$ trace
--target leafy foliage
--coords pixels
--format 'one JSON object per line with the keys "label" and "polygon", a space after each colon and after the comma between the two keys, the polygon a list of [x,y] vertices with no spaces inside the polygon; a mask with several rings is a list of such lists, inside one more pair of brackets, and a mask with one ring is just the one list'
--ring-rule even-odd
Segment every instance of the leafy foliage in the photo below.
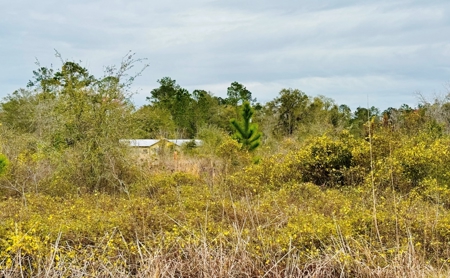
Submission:
{"label": "leafy foliage", "polygon": [[[95,77],[76,62],[63,61],[60,69],[39,66],[27,88],[15,91],[1,102],[0,121],[0,276],[8,277],[147,276],[270,277],[332,277],[336,276],[361,277],[447,277],[450,272],[448,261],[450,234],[450,157],[449,98],[422,103],[415,108],[406,105],[381,112],[376,107],[351,109],[323,96],[311,97],[296,89],[283,89],[276,99],[255,110],[250,106],[251,94],[242,84],[232,82],[225,100],[203,90],[186,91],[169,77],[159,80],[160,86],[151,92],[150,104],[136,109],[128,102],[130,81],[126,73],[136,61],[128,55],[119,68],[109,68],[103,77]],[[157,156],[151,155],[152,149],[129,148],[119,143],[119,139],[173,136],[198,137],[203,143],[193,146],[195,141]],[[258,153],[260,163],[253,163],[250,150]],[[261,136],[258,126],[265,132],[264,145],[260,146]],[[229,123],[239,109],[241,116]]]}
{"label": "leafy foliage", "polygon": [[174,138],[176,133],[176,125],[172,118],[170,113],[167,109],[155,106],[144,105],[134,112],[132,118],[134,123],[133,126],[135,127],[132,131],[132,137],[137,139],[154,138]]}
{"label": "leafy foliage", "polygon": [[227,94],[228,98],[224,101],[228,104],[233,105],[231,106],[236,106],[244,104],[246,102],[253,102],[257,100],[252,99],[252,94],[244,85],[239,83],[235,81],[235,82],[230,83],[232,84],[227,88]]}
{"label": "leafy foliage", "polygon": [[329,138],[321,137],[315,140],[308,148],[308,154],[299,158],[302,165],[300,170],[303,174],[303,181],[308,182],[312,182],[318,185],[343,185],[344,183],[345,170],[349,168],[352,164],[352,152],[348,145],[342,142],[330,140]]}
{"label": "leafy foliage", "polygon": [[[133,59],[130,55],[116,72],[111,69],[106,72],[106,77],[96,78],[89,73],[87,69],[74,62],[64,60],[60,70],[47,69],[42,67],[35,73],[35,80],[30,82],[27,90],[18,91],[7,97],[2,105],[2,118],[7,128],[6,133],[12,130],[18,133],[17,138],[23,138],[18,140],[11,140],[22,153],[17,154],[11,149],[11,157],[26,158],[39,154],[40,160],[32,163],[44,165],[50,169],[42,172],[49,176],[41,179],[65,180],[70,182],[74,186],[84,190],[111,190],[115,188],[124,189],[129,171],[125,149],[116,143],[122,138],[127,138],[130,133],[131,127],[130,123],[132,107],[127,100],[126,80],[121,80],[124,76],[124,72],[130,68]],[[8,187],[23,194],[28,191],[22,182],[13,181]],[[22,159],[13,159],[12,166],[15,172],[22,168],[21,164],[30,165],[26,162],[22,163]],[[34,144],[33,148],[19,146],[21,140],[26,137]],[[16,180],[19,175],[13,175],[11,179]],[[38,183],[40,179],[32,179]]]}
{"label": "leafy foliage", "polygon": [[8,159],[5,155],[0,153],[0,176],[4,174],[5,173],[7,169],[9,164],[9,160]]}

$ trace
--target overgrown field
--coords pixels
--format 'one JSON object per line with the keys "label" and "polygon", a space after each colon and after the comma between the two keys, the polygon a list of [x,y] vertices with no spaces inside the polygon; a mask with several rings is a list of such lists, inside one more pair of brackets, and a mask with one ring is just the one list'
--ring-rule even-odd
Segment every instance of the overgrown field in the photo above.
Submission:
{"label": "overgrown field", "polygon": [[[228,98],[219,98],[204,90],[186,91],[168,77],[158,80],[161,86],[151,91],[150,104],[137,109],[129,102],[129,87],[135,76],[126,74],[138,61],[128,54],[120,66],[107,68],[104,77],[96,78],[77,63],[64,61],[61,70],[39,67],[26,88],[17,90],[0,102],[0,277],[450,277],[450,97],[430,103],[424,102],[414,109],[406,105],[380,112],[375,108],[357,108],[353,114],[348,106],[336,104],[325,96],[312,98],[297,89],[282,89],[278,97],[264,105],[257,103],[245,86],[234,81],[228,89]],[[154,154],[119,143],[136,138],[201,138],[201,145],[191,142],[181,147],[161,147]]]}
{"label": "overgrown field", "polygon": [[[231,159],[203,158],[197,153],[186,155],[179,161],[173,161],[169,155],[157,168],[136,170],[140,177],[123,192],[82,192],[66,194],[50,194],[54,184],[45,179],[18,195],[6,190],[0,206],[0,270],[3,276],[21,276],[58,277],[62,276],[208,277],[256,276],[275,277],[303,276],[308,277],[444,277],[449,275],[450,241],[450,191],[446,186],[450,156],[450,140],[417,138],[399,143],[390,142],[387,136],[373,138],[373,172],[370,167],[370,142],[344,134],[339,138],[319,137],[297,146],[286,140],[280,152],[265,155],[256,165],[245,152]],[[179,165],[190,165],[189,170]],[[229,151],[231,142],[225,142]]]}

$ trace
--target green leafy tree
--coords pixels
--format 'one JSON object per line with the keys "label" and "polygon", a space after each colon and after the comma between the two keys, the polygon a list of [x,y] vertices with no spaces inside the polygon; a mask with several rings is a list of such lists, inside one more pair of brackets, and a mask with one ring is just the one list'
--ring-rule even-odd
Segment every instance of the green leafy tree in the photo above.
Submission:
{"label": "green leafy tree", "polygon": [[413,108],[406,104],[401,105],[398,109],[390,107],[382,113],[382,123],[385,127],[389,126],[393,130],[412,135],[425,130],[431,131],[437,135],[441,135],[443,128],[448,127],[448,107],[449,109],[448,103],[441,104],[441,103],[436,102],[431,105],[427,104],[414,108]]}
{"label": "green leafy tree", "polygon": [[0,119],[3,124],[7,127],[13,130],[17,131],[21,133],[30,133],[34,132],[37,128],[36,123],[36,119],[34,113],[36,109],[37,104],[35,95],[31,91],[23,89],[19,89],[5,97],[0,105],[1,109]]}
{"label": "green leafy tree", "polygon": [[171,138],[175,137],[176,126],[169,111],[166,109],[149,105],[145,105],[140,107],[137,111],[133,113],[133,127],[132,138],[141,138],[145,139],[152,138]]}
{"label": "green leafy tree", "polygon": [[[29,82],[27,90],[9,96],[2,105],[2,120],[7,128],[12,130],[18,134],[29,133],[36,138],[36,152],[42,151],[50,165],[47,173],[63,179],[75,187],[86,189],[90,191],[99,190],[124,189],[132,176],[127,174],[131,168],[126,159],[126,148],[118,144],[119,139],[126,138],[131,134],[131,114],[133,107],[128,100],[129,95],[128,84],[135,76],[129,77],[126,73],[136,61],[131,54],[124,60],[119,68],[107,68],[103,77],[95,78],[87,70],[75,62],[63,61],[60,69],[56,70],[40,67],[34,74],[34,80]],[[19,113],[25,117],[14,120],[14,112]]]}
{"label": "green leafy tree", "polygon": [[209,92],[202,90],[194,90],[192,93],[194,101],[193,110],[195,117],[196,130],[199,131],[203,126],[208,125],[214,125],[219,126],[223,120],[221,115],[223,108],[220,104],[220,100]]}
{"label": "green leafy tree", "polygon": [[367,124],[370,118],[371,125],[370,128],[371,130],[379,121],[379,115],[380,113],[378,108],[373,106],[368,109],[363,107],[359,107],[356,109],[350,122],[351,123],[350,130],[353,135],[363,138],[369,136],[369,127]]}
{"label": "green leafy tree", "polygon": [[252,93],[243,85],[235,81],[235,82],[231,83],[230,87],[227,88],[227,92],[228,98],[226,99],[226,103],[233,106],[237,106],[240,104],[246,102],[244,101],[253,102],[257,100],[253,99],[252,98]]}
{"label": "green leafy tree", "polygon": [[151,101],[152,105],[169,111],[178,129],[179,136],[182,137],[193,138],[196,132],[195,112],[194,110],[195,102],[188,90],[185,89],[178,85],[175,80],[169,77],[165,77],[157,81],[161,87],[151,90],[151,97],[147,97],[147,101]]}
{"label": "green leafy tree", "polygon": [[296,130],[300,121],[307,116],[305,112],[309,102],[308,96],[303,92],[297,89],[282,89],[279,94],[279,96],[272,101],[267,104],[267,108],[277,120],[276,129],[275,127],[274,133],[289,136],[293,134]]}
{"label": "green leafy tree", "polygon": [[238,108],[226,104],[222,98],[214,96],[209,92],[202,90],[194,90],[192,93],[194,101],[194,105],[193,110],[195,114],[195,120],[196,128],[198,132],[205,126],[214,126],[219,128],[225,131],[229,134],[233,133],[234,131],[230,125],[229,118],[239,118],[239,114],[237,112]]}
{"label": "green leafy tree", "polygon": [[238,122],[236,119],[232,119],[231,123],[233,127],[236,131],[234,135],[238,142],[241,143],[243,148],[249,151],[255,150],[261,143],[260,139],[262,135],[258,130],[257,125],[251,122],[254,112],[249,102],[245,101],[243,104],[241,116],[242,116],[242,122]]}

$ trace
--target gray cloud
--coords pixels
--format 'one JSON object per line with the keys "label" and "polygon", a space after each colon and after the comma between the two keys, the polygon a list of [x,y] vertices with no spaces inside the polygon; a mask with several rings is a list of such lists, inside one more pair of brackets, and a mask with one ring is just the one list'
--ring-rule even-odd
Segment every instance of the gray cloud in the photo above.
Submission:
{"label": "gray cloud", "polygon": [[403,103],[417,104],[415,91],[431,94],[443,90],[442,84],[449,80],[450,68],[450,41],[446,36],[450,31],[450,4],[446,1],[311,1],[272,1],[266,0],[236,1],[185,1],[175,0],[151,3],[144,1],[99,1],[0,2],[0,51],[2,66],[0,70],[0,97],[25,85],[35,67],[34,60],[36,56],[44,65],[59,64],[52,49],[60,51],[65,58],[79,60],[96,74],[100,74],[104,65],[116,64],[131,49],[140,57],[147,57],[150,66],[135,85],[139,92],[135,97],[135,103],[142,104],[151,89],[157,86],[156,80],[164,76],[169,76],[177,80],[180,85],[189,89],[207,89],[220,96],[224,96],[228,85],[234,80],[245,84],[259,100],[266,101],[273,99],[282,88],[289,87],[301,89],[311,96],[321,94],[354,107],[366,105],[368,94],[371,103],[383,109],[389,106],[398,106]]}

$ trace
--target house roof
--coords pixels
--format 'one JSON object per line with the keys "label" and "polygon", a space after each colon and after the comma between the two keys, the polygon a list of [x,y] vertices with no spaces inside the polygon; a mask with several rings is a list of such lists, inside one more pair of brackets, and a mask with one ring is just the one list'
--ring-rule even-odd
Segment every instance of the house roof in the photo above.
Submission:
{"label": "house roof", "polygon": [[118,141],[125,144],[127,144],[132,147],[149,147],[159,142],[161,140],[159,139],[122,139]]}
{"label": "house roof", "polygon": [[127,144],[132,147],[148,147],[152,146],[156,144],[162,140],[166,140],[178,146],[181,146],[186,143],[193,141],[195,141],[196,145],[201,145],[203,141],[196,139],[195,140],[189,139],[120,139],[122,140],[118,140],[122,143]]}
{"label": "house roof", "polygon": [[195,142],[197,146],[202,145],[202,140],[196,139],[167,139],[168,141],[173,143],[179,146],[180,146],[186,143],[193,141]]}

